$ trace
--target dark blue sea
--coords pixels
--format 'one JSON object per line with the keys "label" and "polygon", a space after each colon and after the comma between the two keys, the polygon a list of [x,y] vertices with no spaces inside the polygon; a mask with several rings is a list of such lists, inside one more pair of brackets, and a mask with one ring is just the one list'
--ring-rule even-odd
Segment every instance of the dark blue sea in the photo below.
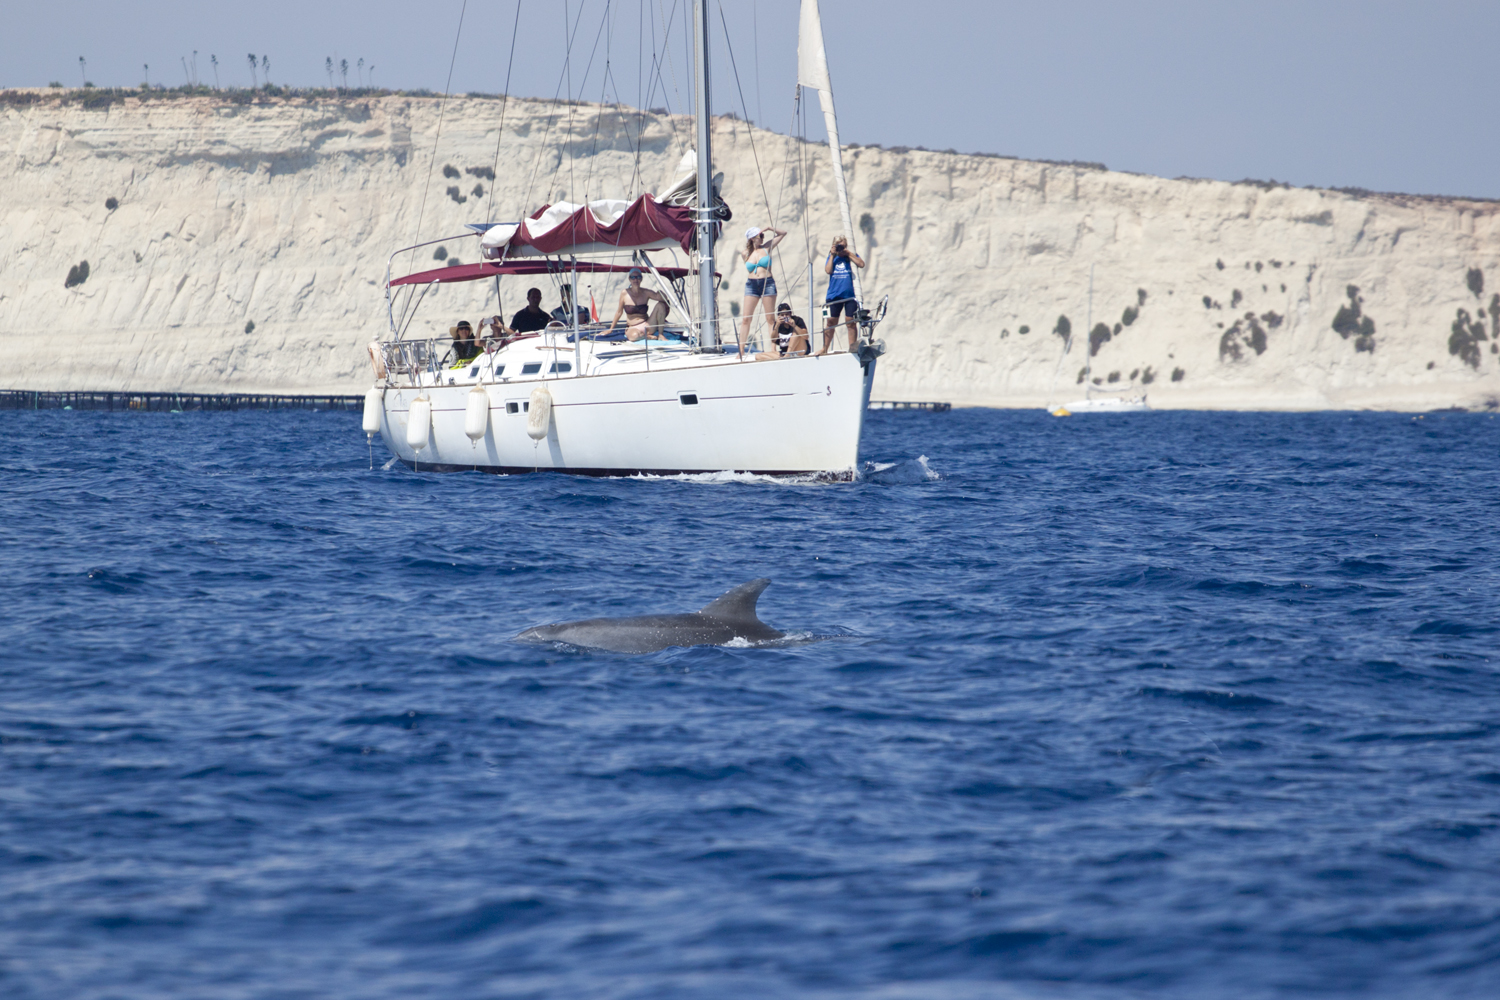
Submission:
{"label": "dark blue sea", "polygon": [[[1500,428],[1490,415],[1165,413],[1056,419],[1038,412],[871,413],[864,480],[850,485],[415,474],[368,450],[357,414],[0,412],[0,995],[9,998],[1051,998],[1474,997],[1500,996]],[[596,615],[691,610],[754,576],[772,577],[760,616],[808,641],[771,648],[691,648],[634,656],[513,642],[524,626]]]}

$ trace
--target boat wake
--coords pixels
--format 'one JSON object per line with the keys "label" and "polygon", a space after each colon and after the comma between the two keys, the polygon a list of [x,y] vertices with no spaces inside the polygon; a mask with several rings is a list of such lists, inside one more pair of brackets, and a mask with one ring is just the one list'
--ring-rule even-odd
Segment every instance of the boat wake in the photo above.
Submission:
{"label": "boat wake", "polygon": [[813,473],[779,476],[740,472],[721,471],[713,472],[667,475],[644,474],[627,477],[631,479],[651,481],[673,481],[716,485],[721,484],[820,485],[835,482],[848,482],[847,473],[843,479],[832,478],[827,473]]}
{"label": "boat wake", "polygon": [[627,477],[635,480],[672,481],[709,484],[820,485],[857,482],[864,482],[885,485],[909,485],[940,480],[942,476],[931,468],[925,455],[920,455],[916,458],[884,463],[868,461],[857,474],[811,473],[779,476],[729,471],[669,475],[644,474]]}
{"label": "boat wake", "polygon": [[886,485],[910,485],[940,480],[942,476],[931,468],[925,455],[920,455],[916,458],[892,463],[867,462],[859,478],[865,482]]}

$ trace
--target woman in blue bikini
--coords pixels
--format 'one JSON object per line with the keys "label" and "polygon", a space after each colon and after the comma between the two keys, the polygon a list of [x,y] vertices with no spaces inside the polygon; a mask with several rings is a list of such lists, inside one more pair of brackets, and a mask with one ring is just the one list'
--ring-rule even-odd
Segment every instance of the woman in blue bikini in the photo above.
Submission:
{"label": "woman in blue bikini", "polygon": [[770,226],[763,229],[751,226],[745,233],[746,244],[743,253],[747,275],[738,342],[740,360],[745,360],[747,342],[755,313],[760,303],[765,302],[765,314],[769,332],[768,343],[774,343],[776,338],[776,309],[777,289],[771,273],[772,259],[771,252],[788,233]]}

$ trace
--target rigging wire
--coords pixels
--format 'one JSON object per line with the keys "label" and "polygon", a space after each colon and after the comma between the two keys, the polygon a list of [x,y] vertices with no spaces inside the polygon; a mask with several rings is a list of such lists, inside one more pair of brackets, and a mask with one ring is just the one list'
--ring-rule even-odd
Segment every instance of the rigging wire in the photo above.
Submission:
{"label": "rigging wire", "polygon": [[757,98],[757,122],[764,122],[762,102],[762,93],[760,79],[760,65],[758,43],[758,0],[752,0],[752,32],[754,49],[753,54],[755,66],[755,82]]}
{"label": "rigging wire", "polygon": [[601,93],[596,114],[589,158],[589,169],[584,183],[583,203],[587,204],[589,192],[591,188],[599,136],[601,130],[605,99],[609,77],[612,37],[612,32],[606,35],[604,30],[609,24],[612,0],[606,0],[605,10],[601,23],[580,88],[580,94],[586,86],[601,36],[606,38],[606,58],[605,65],[601,78]]}
{"label": "rigging wire", "polygon": [[491,172],[491,181],[486,218],[487,222],[493,222],[493,205],[501,144],[503,140],[503,132],[516,44],[521,6],[520,0],[516,0],[516,9],[505,86],[502,96],[502,106],[494,159]]}
{"label": "rigging wire", "polygon": [[[567,82],[568,122],[566,135],[569,142],[572,137],[572,124],[574,107],[571,80],[571,57],[565,61],[565,74]],[[573,157],[567,157],[569,178],[568,193],[568,198],[571,202],[575,190]],[[571,49],[572,34],[568,31],[568,1],[564,0],[563,8],[564,18],[564,36]],[[583,7],[587,0],[581,0],[579,14],[578,23],[581,24]],[[557,172],[553,174],[555,180]]]}
{"label": "rigging wire", "polygon": [[[530,205],[543,154],[547,151],[547,141],[556,118],[556,114],[548,114],[547,119],[547,125],[538,148],[531,177],[528,183],[527,193],[523,204]],[[558,104],[564,81],[565,75],[568,71],[567,64],[571,61],[572,41],[569,38],[565,52],[565,65],[564,72],[559,74],[559,81],[552,100],[553,105]],[[554,169],[552,177],[555,179],[561,163]]]}
{"label": "rigging wire", "polygon": [[[742,109],[748,119],[748,109],[745,102],[727,24],[723,8],[722,0],[720,0],[719,6],[721,21],[725,34],[725,43],[728,50]],[[765,182],[764,172],[761,167],[755,142],[753,125],[747,122],[747,131],[767,213],[771,212],[770,200]],[[774,223],[778,220],[773,216],[771,222]]]}
{"label": "rigging wire", "polygon": [[[420,240],[422,224],[425,216],[425,205],[435,164],[445,108],[451,86],[453,71],[468,0],[463,1],[448,74],[440,107],[439,116],[434,139],[434,148],[419,210],[419,217],[416,229],[416,238]],[[408,292],[408,303],[412,296]],[[415,246],[411,252],[415,255]]]}

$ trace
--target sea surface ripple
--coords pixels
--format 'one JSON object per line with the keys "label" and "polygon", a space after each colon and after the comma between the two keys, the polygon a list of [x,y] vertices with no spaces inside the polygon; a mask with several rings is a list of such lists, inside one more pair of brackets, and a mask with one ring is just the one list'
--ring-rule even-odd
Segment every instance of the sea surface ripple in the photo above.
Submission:
{"label": "sea surface ripple", "polygon": [[[1155,414],[1054,419],[1038,412],[871,413],[864,480],[851,484],[414,474],[368,451],[355,414],[4,412],[0,464],[0,995],[16,998],[415,997],[1492,997],[1500,994],[1500,422],[1485,414]],[[773,577],[760,614],[782,630],[833,638],[772,648],[694,648],[630,656],[513,642],[524,626],[584,616],[691,610],[755,576]]]}

